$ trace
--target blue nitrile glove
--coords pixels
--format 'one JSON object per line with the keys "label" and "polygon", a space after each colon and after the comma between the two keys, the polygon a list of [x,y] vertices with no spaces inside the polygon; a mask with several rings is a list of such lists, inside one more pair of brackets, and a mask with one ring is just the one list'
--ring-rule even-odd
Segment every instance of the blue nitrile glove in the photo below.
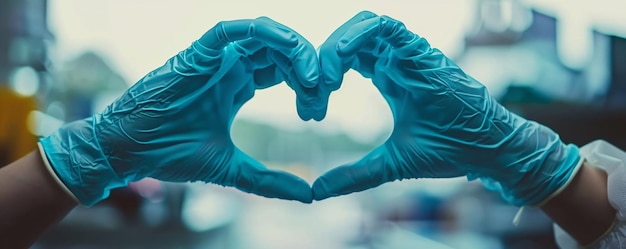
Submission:
{"label": "blue nitrile glove", "polygon": [[312,202],[312,192],[307,182],[289,173],[270,170],[235,147],[230,136],[230,126],[239,108],[253,96],[255,89],[269,87],[285,80],[297,93],[299,109],[305,118],[317,118],[321,115],[316,112],[316,95],[306,92],[315,88],[319,80],[317,52],[310,43],[294,31],[268,18],[260,18],[252,20],[224,21],[215,26],[185,50],[167,61],[165,65],[149,73],[100,113],[88,118],[67,124],[50,136],[41,140],[42,147],[58,177],[83,205],[90,206],[107,197],[111,188],[126,186],[128,182],[148,177],[170,182],[204,181],[225,186],[233,186],[244,191],[268,197],[295,200],[307,203]]}
{"label": "blue nitrile glove", "polygon": [[357,162],[336,168],[326,173],[313,183],[314,200],[319,200],[330,197],[368,189],[390,181],[413,178],[436,178],[466,176],[471,179],[480,178],[484,181],[497,183],[496,187],[507,201],[514,205],[532,205],[540,202],[565,185],[576,170],[580,159],[577,146],[564,144],[556,133],[546,127],[513,114],[494,100],[483,85],[466,74],[439,50],[431,48],[427,41],[406,29],[402,23],[386,16],[378,16],[369,12],[362,12],[335,31],[319,49],[319,57],[322,73],[322,81],[329,85],[339,85],[345,72],[351,68],[370,78],[389,104],[394,118],[394,129],[388,140]]}

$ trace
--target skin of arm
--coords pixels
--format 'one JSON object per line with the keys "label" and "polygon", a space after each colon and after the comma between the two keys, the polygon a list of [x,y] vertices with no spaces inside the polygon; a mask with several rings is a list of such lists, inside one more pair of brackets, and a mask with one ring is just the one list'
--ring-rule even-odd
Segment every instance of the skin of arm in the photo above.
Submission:
{"label": "skin of arm", "polygon": [[566,189],[543,206],[541,208],[547,215],[574,238],[582,245],[590,245],[605,234],[612,226],[615,220],[616,210],[609,204],[607,189],[607,175],[605,171],[589,165],[585,162],[575,177]]}
{"label": "skin of arm", "polygon": [[49,227],[59,221],[73,209],[77,204],[54,180],[46,168],[38,151],[35,151],[0,169],[0,233],[3,237],[0,241],[0,248],[27,248],[32,245],[41,234]]}

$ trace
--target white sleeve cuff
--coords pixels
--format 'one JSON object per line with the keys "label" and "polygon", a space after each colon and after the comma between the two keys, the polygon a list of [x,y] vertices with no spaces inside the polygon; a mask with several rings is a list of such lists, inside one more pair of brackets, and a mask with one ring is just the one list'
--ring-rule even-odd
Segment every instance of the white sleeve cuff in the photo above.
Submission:
{"label": "white sleeve cuff", "polygon": [[39,153],[45,166],[45,167],[56,183],[60,186],[62,190],[68,194],[75,202],[80,203],[77,198],[66,186],[59,178],[50,164],[48,159],[42,146],[39,142],[38,145]]}
{"label": "white sleeve cuff", "polygon": [[580,148],[580,155],[585,158],[590,165],[605,170],[608,175],[608,197],[610,205],[617,210],[616,217],[613,225],[604,235],[587,247],[578,244],[576,240],[568,234],[556,224],[554,226],[555,239],[560,248],[568,249],[573,248],[589,248],[598,249],[602,248],[621,249],[626,249],[626,244],[623,243],[626,239],[626,153],[605,141],[601,140],[597,140]]}

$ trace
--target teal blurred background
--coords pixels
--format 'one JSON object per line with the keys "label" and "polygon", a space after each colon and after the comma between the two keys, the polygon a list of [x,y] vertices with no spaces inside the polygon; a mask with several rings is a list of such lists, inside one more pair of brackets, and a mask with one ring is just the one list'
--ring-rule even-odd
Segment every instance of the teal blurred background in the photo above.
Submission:
{"label": "teal blurred background", "polygon": [[[141,77],[187,46],[219,21],[268,16],[296,30],[318,47],[335,28],[363,9],[402,20],[410,30],[426,38],[487,87],[499,101],[518,114],[545,124],[558,132],[564,141],[582,145],[600,137],[626,149],[626,133],[621,131],[626,124],[626,19],[621,12],[626,4],[619,1],[507,0],[320,1],[240,0],[227,1],[121,0],[5,0],[0,2],[0,165],[5,165],[36,148],[37,137],[47,135],[66,122],[86,117],[101,110]],[[371,190],[314,203],[310,205],[264,198],[209,184],[177,184],[145,179],[113,192],[111,198],[89,209],[79,207],[40,238],[33,248],[214,248],[237,249],[286,248],[372,249],[379,248],[555,248],[551,221],[538,210],[526,210],[518,226],[511,224],[517,208],[507,205],[494,193],[486,191],[478,182],[469,182],[464,178],[448,179],[420,179],[389,183]],[[302,122],[295,113],[295,94],[284,84],[260,91],[239,113],[232,128],[233,139],[241,149],[272,168],[287,170],[311,182],[328,169],[358,159],[387,138],[393,125],[389,107],[369,81],[351,70],[346,76],[342,88],[332,95],[327,118],[321,122]]]}

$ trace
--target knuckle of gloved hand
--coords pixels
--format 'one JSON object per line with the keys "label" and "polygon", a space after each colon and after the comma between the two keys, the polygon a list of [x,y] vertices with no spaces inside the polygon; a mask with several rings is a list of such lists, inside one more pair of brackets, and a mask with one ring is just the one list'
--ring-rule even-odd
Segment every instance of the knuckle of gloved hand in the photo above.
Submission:
{"label": "knuckle of gloved hand", "polygon": [[388,16],[381,16],[380,19],[380,35],[383,37],[392,37],[392,36],[402,32],[406,31],[406,28],[404,24]]}
{"label": "knuckle of gloved hand", "polygon": [[378,15],[376,15],[376,14],[370,11],[366,10],[360,12],[356,15],[359,16],[361,20],[365,20]]}
{"label": "knuckle of gloved hand", "polygon": [[255,19],[255,22],[259,23],[264,22],[274,23],[275,21],[272,19],[266,16],[260,16]]}
{"label": "knuckle of gloved hand", "polygon": [[250,178],[246,177],[237,177],[239,178],[235,179],[235,186],[240,189],[246,192],[250,192],[254,191],[255,187],[255,183]]}
{"label": "knuckle of gloved hand", "polygon": [[220,21],[215,25],[213,29],[215,33],[215,37],[218,41],[219,43],[226,44],[230,42],[226,33],[226,26],[228,26],[229,21]]}

